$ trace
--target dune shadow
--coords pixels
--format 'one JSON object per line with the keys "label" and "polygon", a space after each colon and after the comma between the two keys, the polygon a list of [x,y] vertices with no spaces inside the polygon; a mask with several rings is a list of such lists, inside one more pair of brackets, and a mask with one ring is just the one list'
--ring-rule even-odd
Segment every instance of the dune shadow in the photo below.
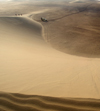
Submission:
{"label": "dune shadow", "polygon": [[[49,13],[50,12],[46,12],[42,14],[37,15],[36,14],[37,18],[36,20],[42,24],[43,24],[44,28],[44,39],[54,48],[62,52],[73,55],[85,57],[94,58],[99,58],[100,56],[100,23],[99,25],[100,19],[99,20],[100,14],[100,4],[94,3],[91,3],[87,4],[83,4],[79,5],[73,4],[73,6],[65,7],[61,9],[60,8],[60,12],[57,11],[53,12],[53,11]],[[44,15],[46,19],[47,17],[48,23],[44,23],[38,18],[42,16],[40,15]]]}
{"label": "dune shadow", "polygon": [[90,111],[94,110],[96,111],[100,110],[100,100],[98,99],[94,99],[78,98],[64,98],[64,97],[62,98],[45,96],[35,95],[27,95],[16,93],[7,93],[1,92],[0,95],[0,110],[3,111],[7,111],[5,110],[10,111],[10,110],[21,111],[31,111],[50,110],[57,111],[55,110],[64,111]]}
{"label": "dune shadow", "polygon": [[[24,17],[0,17],[0,22],[6,26],[8,27],[9,25],[8,31],[9,29],[9,28],[13,30],[11,31],[15,30],[13,31],[18,31],[22,33],[20,34],[23,34],[26,35],[24,34],[29,35],[39,35],[35,37],[39,37],[37,38],[43,40],[43,38],[41,36],[42,32],[42,28],[40,24],[34,21]],[[11,33],[10,31],[9,33]]]}

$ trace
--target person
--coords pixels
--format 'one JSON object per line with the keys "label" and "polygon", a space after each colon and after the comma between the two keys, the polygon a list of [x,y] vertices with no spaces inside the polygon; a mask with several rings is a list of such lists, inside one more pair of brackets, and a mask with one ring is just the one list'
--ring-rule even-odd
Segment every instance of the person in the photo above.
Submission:
{"label": "person", "polygon": [[41,17],[42,22],[43,20],[43,18]]}

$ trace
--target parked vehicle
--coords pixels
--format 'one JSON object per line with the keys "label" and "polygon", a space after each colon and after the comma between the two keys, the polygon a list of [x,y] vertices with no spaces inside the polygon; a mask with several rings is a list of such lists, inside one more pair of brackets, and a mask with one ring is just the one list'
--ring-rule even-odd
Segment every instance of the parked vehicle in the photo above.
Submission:
{"label": "parked vehicle", "polygon": [[46,22],[48,22],[48,20],[44,19],[46,18],[41,17],[41,21]]}

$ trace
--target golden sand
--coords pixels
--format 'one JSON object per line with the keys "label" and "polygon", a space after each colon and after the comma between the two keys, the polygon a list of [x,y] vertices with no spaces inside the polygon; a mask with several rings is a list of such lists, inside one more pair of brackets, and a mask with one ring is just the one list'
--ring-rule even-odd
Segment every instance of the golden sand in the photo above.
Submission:
{"label": "golden sand", "polygon": [[[40,10],[39,9],[40,5],[33,5],[34,7],[33,9],[31,5],[20,4],[24,7],[20,7],[19,3],[14,7],[7,14],[3,8],[1,9],[5,12],[1,12],[0,23],[0,111],[95,111],[100,111],[100,79],[100,60],[99,58],[100,54],[99,47],[100,49],[99,41],[100,31],[99,22],[100,10],[98,1],[93,1],[89,2],[83,1],[81,2],[77,1],[71,3],[69,2],[64,2],[60,5],[61,1],[54,5],[47,4],[43,5],[42,3]],[[24,15],[21,16],[16,16],[14,13],[19,6]],[[44,16],[49,22],[43,22],[39,19]],[[25,14],[25,8],[27,9]],[[19,11],[15,13],[21,13]]]}

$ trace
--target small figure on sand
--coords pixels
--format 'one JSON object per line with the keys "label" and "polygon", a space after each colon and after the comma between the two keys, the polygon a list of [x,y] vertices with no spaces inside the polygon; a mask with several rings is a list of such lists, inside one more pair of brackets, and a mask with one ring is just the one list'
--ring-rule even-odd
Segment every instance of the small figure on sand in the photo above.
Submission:
{"label": "small figure on sand", "polygon": [[22,16],[22,14],[15,14],[15,16]]}
{"label": "small figure on sand", "polygon": [[46,22],[48,22],[48,20],[44,19],[46,18],[41,17],[41,21]]}

